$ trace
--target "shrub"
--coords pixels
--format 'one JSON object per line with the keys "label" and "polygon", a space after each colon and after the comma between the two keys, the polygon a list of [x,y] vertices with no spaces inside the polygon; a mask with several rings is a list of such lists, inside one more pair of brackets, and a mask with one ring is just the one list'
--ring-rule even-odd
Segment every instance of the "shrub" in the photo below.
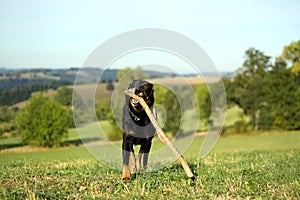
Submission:
{"label": "shrub", "polygon": [[29,101],[25,108],[20,111],[17,115],[16,120],[17,124],[17,128],[21,136],[23,143],[38,146],[50,147],[62,145],[64,140],[67,136],[68,130],[68,111],[56,102],[52,100],[40,93],[33,96]]}
{"label": "shrub", "polygon": [[252,128],[251,124],[247,123],[246,120],[242,119],[239,120],[234,123],[235,124],[230,126],[224,127],[223,126],[222,134],[242,134],[253,130],[253,126]]}
{"label": "shrub", "polygon": [[113,116],[112,112],[111,111],[108,115],[110,126],[111,124],[111,128],[110,131],[106,132],[106,135],[108,139],[112,141],[116,141],[122,139],[122,135],[123,135],[122,131],[117,124]]}

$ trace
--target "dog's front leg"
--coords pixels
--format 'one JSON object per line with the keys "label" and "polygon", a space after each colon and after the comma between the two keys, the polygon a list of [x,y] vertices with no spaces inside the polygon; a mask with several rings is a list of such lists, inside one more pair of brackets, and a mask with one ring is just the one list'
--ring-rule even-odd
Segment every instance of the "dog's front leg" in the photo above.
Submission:
{"label": "dog's front leg", "polygon": [[[127,151],[123,150],[123,168],[122,179],[125,180],[130,180],[130,173],[129,158],[129,153],[127,156]],[[127,161],[128,159],[128,163]]]}
{"label": "dog's front leg", "polygon": [[[127,160],[124,162],[123,163],[123,172],[122,179],[125,180],[130,180],[131,176],[130,173],[132,172],[136,172],[137,168],[136,170],[136,164],[134,152],[131,151],[127,153],[127,151],[126,151],[122,154],[125,154],[125,159]],[[127,161],[128,160],[128,163]]]}
{"label": "dog's front leg", "polygon": [[122,179],[125,180],[130,180],[130,164],[129,166],[130,158],[130,154],[133,153],[133,144],[131,140],[127,140],[129,139],[125,136],[127,135],[125,133],[123,136],[122,150],[123,164],[123,168]]}

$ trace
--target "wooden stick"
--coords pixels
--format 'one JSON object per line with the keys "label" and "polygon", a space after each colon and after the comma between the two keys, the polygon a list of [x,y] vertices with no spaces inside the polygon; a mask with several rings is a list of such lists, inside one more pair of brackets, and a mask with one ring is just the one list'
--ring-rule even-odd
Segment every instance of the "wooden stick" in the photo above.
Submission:
{"label": "wooden stick", "polygon": [[125,94],[130,96],[136,100],[141,104],[149,118],[156,130],[158,135],[159,139],[169,147],[178,160],[179,161],[188,177],[194,179],[194,175],[190,168],[188,164],[183,157],[163,131],[156,120],[150,109],[142,97],[140,97],[134,94],[135,88],[124,91]]}

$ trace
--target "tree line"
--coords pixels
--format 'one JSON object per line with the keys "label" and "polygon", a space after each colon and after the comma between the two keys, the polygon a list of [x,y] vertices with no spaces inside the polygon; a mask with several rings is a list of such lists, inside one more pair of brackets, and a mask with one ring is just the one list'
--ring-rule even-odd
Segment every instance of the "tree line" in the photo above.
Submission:
{"label": "tree line", "polygon": [[66,81],[60,81],[44,79],[36,79],[10,78],[8,79],[0,79],[0,106],[10,106],[15,104],[26,100],[30,98],[30,97],[33,92],[49,90],[50,89],[56,89],[61,86],[70,84],[70,82]]}
{"label": "tree line", "polygon": [[300,39],[298,42],[294,42],[284,47],[282,54],[280,55],[272,62],[271,57],[266,55],[260,50],[253,48],[248,49],[245,53],[245,60],[241,68],[239,68],[235,76],[231,79],[224,79],[225,89],[226,87],[227,103],[229,107],[235,105],[239,106],[250,119],[249,123],[239,121],[236,125],[242,124],[249,127],[250,130],[258,131],[261,130],[276,130],[280,129],[289,130],[300,130]]}

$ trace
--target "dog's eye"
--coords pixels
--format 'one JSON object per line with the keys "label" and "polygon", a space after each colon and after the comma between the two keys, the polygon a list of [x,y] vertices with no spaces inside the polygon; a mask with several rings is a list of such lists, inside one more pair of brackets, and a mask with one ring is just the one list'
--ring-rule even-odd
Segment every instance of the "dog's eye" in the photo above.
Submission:
{"label": "dog's eye", "polygon": [[141,92],[137,95],[141,97],[144,96],[143,92]]}

